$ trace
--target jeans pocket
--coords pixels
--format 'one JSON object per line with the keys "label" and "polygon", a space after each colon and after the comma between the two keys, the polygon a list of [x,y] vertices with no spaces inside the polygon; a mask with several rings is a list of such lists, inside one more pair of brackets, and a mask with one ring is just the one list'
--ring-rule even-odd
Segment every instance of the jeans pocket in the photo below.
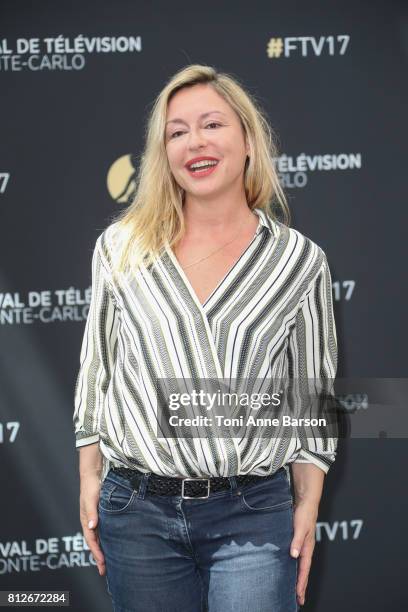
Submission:
{"label": "jeans pocket", "polygon": [[136,494],[136,491],[129,487],[118,483],[111,480],[107,477],[103,483],[102,483],[98,505],[99,510],[109,513],[120,513],[126,511],[130,506]]}
{"label": "jeans pocket", "polygon": [[106,588],[108,593],[112,598],[112,592],[111,594],[109,583],[108,577],[106,574],[105,578]]}
{"label": "jeans pocket", "polygon": [[243,489],[241,493],[241,506],[243,510],[251,512],[276,511],[287,509],[291,507],[293,502],[291,492],[285,472],[282,472],[271,479],[266,479],[265,482],[261,482]]}

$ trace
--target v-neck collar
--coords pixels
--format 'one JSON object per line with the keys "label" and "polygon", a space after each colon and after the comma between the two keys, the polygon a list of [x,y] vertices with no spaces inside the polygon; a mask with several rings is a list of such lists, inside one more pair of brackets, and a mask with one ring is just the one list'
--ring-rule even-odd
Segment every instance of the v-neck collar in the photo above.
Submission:
{"label": "v-neck collar", "polygon": [[203,303],[201,303],[194,289],[172,250],[167,243],[165,246],[165,250],[183,281],[191,297],[201,312],[206,313],[207,306],[212,299],[218,292],[229,276],[230,277],[236,271],[238,264],[247,254],[254,241],[261,231],[265,228],[274,236],[276,236],[274,225],[274,221],[262,209],[254,208],[253,212],[258,215],[259,219],[258,226],[252,239],[245,249],[219,282],[211,293]]}

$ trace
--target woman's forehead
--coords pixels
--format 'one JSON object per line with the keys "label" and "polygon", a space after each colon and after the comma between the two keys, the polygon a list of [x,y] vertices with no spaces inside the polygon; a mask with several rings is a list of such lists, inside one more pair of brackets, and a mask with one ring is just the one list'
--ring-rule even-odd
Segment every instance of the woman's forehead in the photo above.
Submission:
{"label": "woman's forehead", "polygon": [[225,114],[229,114],[230,110],[230,106],[213,88],[208,85],[197,84],[190,87],[186,87],[176,92],[168,104],[167,109],[167,116],[171,118],[169,114],[176,113],[179,109],[192,114],[198,114],[217,110]]}

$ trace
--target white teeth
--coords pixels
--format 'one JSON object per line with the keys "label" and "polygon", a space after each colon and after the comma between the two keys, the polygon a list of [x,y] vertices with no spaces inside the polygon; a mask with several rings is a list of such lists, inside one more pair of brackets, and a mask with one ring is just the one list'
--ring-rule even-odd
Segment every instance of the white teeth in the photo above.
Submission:
{"label": "white teeth", "polygon": [[188,167],[191,169],[202,168],[203,168],[216,165],[218,163],[217,161],[203,160],[204,161],[197,162]]}

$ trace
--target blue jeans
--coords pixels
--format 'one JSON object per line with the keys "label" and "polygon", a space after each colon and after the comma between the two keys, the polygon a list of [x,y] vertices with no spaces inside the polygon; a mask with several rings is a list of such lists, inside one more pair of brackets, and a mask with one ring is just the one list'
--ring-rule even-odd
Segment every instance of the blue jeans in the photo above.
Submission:
{"label": "blue jeans", "polygon": [[110,471],[102,483],[99,502],[99,537],[106,564],[106,584],[116,612],[295,612],[299,609],[296,600],[296,587],[298,560],[290,556],[290,545],[293,535],[293,500],[285,469],[281,468],[273,478],[237,488],[235,477],[229,477],[231,489],[210,494],[207,499],[184,499],[180,496],[152,496],[146,490],[149,474],[144,475],[137,492],[125,478]]}

